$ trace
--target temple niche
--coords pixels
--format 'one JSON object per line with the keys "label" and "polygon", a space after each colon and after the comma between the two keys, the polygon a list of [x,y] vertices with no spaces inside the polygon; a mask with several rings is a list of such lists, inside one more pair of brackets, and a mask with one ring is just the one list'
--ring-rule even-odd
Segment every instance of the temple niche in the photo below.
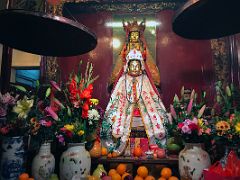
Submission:
{"label": "temple niche", "polygon": [[153,146],[162,147],[166,142],[166,133],[165,124],[168,120],[167,114],[159,93],[156,87],[160,85],[160,76],[159,71],[147,46],[144,36],[145,24],[145,19],[139,24],[136,19],[131,20],[126,23],[123,20],[123,27],[126,34],[126,41],[117,59],[110,79],[113,86],[110,100],[105,111],[104,119],[102,124],[101,135],[101,143],[112,152],[113,157],[124,155],[128,156],[132,153],[131,151],[136,147],[142,148],[144,152],[148,151],[150,145]]}

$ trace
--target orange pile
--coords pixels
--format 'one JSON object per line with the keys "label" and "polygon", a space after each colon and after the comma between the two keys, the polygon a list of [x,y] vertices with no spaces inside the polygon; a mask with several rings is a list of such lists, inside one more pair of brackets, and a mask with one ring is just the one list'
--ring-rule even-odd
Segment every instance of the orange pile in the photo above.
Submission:
{"label": "orange pile", "polygon": [[172,176],[172,170],[170,168],[166,167],[164,167],[163,169],[162,167],[161,173],[161,177],[157,180],[179,180],[176,176]]}
{"label": "orange pile", "polygon": [[131,174],[127,173],[127,165],[125,164],[121,164],[123,163],[119,164],[116,168],[117,169],[110,169],[108,173],[108,177],[109,175],[112,179],[113,180],[124,180],[125,177]]}
{"label": "orange pile", "polygon": [[18,180],[34,180],[34,178],[30,178],[28,173],[22,173],[21,175],[20,173]]}

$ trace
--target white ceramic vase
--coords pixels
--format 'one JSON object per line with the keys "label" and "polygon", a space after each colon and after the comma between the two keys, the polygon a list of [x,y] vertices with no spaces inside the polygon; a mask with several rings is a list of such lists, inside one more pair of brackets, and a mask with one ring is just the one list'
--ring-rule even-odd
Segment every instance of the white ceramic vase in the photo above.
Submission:
{"label": "white ceramic vase", "polygon": [[43,143],[40,148],[38,153],[34,158],[32,164],[32,174],[35,180],[44,180],[49,179],[54,172],[55,166],[55,159],[51,152],[51,144],[49,143]]}
{"label": "white ceramic vase", "polygon": [[203,169],[207,168],[211,165],[210,158],[208,153],[202,149],[202,144],[200,143],[187,143],[186,142],[185,147],[179,154],[179,171],[181,178],[181,180],[202,180],[204,179],[203,174]]}
{"label": "white ceramic vase", "polygon": [[85,149],[85,143],[72,143],[68,145],[68,149],[64,152],[63,153],[60,159],[60,179],[63,180],[71,180],[75,178],[73,177],[87,178],[87,177],[90,173],[91,164],[91,160],[89,152]]}
{"label": "white ceramic vase", "polygon": [[2,143],[0,153],[1,154],[0,161],[0,180],[17,180],[19,175],[24,172],[25,172],[24,163],[25,159],[24,157],[25,153],[24,146],[23,136],[19,136],[15,137],[6,137],[2,139]]}

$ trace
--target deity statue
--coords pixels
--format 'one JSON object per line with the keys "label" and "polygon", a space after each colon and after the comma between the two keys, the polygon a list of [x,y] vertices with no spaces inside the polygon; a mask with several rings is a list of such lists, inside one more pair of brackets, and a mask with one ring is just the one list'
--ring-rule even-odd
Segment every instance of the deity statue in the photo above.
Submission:
{"label": "deity statue", "polygon": [[143,32],[145,28],[145,24],[141,23],[139,26],[135,20],[133,23],[129,23],[127,27],[123,26],[127,34],[128,40],[121,53],[122,61],[122,67],[115,82],[111,96],[111,98],[107,106],[102,124],[101,133],[101,139],[102,145],[115,152],[116,156],[122,155],[128,144],[131,131],[134,126],[140,126],[144,127],[148,140],[149,144],[160,144],[164,145],[166,141],[166,132],[164,124],[168,121],[168,117],[166,111],[159,94],[153,82],[146,60],[146,48],[141,38]]}

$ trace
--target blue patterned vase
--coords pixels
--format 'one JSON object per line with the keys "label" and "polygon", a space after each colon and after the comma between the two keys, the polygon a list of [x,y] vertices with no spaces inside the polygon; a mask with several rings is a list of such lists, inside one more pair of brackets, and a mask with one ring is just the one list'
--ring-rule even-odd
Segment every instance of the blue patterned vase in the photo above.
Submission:
{"label": "blue patterned vase", "polygon": [[1,153],[0,164],[0,179],[3,180],[17,180],[19,175],[25,171],[24,164],[24,153],[25,155],[24,146],[23,136],[19,136],[17,137],[7,137],[3,138],[1,147],[2,155]]}

